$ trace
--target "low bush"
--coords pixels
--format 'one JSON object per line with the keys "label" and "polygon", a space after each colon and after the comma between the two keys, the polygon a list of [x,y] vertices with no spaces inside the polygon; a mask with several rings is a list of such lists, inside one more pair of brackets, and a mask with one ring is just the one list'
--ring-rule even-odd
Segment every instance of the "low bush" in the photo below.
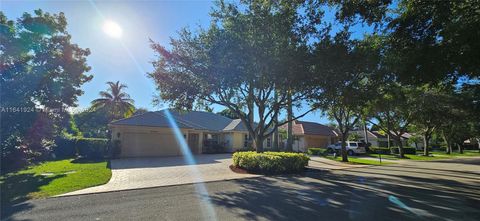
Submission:
{"label": "low bush", "polygon": [[[416,154],[416,149],[412,147],[403,147],[404,154]],[[399,154],[399,147],[391,147],[391,153],[394,154]]]}
{"label": "low bush", "polygon": [[389,148],[381,147],[372,146],[368,148],[370,153],[383,154],[389,154],[391,153]]}
{"label": "low bush", "polygon": [[252,151],[247,151],[245,152],[237,152],[233,154],[233,165],[240,168],[244,169],[250,172],[267,174],[271,174],[288,173],[301,172],[308,165],[309,157],[304,154],[300,153],[272,152],[259,153]]}
{"label": "low bush", "polygon": [[307,153],[307,154],[311,155],[322,156],[326,154],[327,149],[323,148],[308,148]]}
{"label": "low bush", "polygon": [[103,158],[106,154],[108,149],[109,143],[108,139],[96,138],[77,138],[75,147],[76,145],[78,155],[82,157],[90,158],[94,159],[99,158]]}

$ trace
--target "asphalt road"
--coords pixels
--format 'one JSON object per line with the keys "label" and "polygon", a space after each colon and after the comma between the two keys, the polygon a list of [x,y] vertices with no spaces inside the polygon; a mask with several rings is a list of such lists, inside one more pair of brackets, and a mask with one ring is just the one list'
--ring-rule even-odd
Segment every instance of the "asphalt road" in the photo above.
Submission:
{"label": "asphalt road", "polygon": [[440,162],[413,162],[405,164],[325,171],[310,170],[301,175],[291,176],[275,176],[206,183],[201,185],[185,185],[147,189],[28,201],[11,207],[4,208],[2,215],[4,220],[192,220],[374,220],[480,220],[480,158]]}

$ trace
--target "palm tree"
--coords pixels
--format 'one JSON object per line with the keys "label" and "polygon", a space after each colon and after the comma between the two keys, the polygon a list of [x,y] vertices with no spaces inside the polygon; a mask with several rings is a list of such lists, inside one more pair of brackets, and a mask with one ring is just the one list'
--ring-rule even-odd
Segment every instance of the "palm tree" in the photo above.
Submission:
{"label": "palm tree", "polygon": [[131,116],[134,112],[135,108],[133,104],[134,100],[130,98],[130,96],[122,90],[127,89],[127,86],[123,84],[120,84],[118,80],[116,83],[112,82],[107,82],[108,87],[107,91],[102,91],[99,93],[101,98],[96,99],[92,101],[92,108],[96,109],[105,108],[110,115],[110,120],[118,119]]}

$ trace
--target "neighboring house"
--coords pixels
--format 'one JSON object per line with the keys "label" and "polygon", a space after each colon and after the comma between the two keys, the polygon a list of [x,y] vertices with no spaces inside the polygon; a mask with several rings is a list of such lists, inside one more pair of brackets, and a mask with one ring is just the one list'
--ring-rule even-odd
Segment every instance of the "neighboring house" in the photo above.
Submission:
{"label": "neighboring house", "polygon": [[[379,131],[371,131],[367,130],[367,134],[368,142],[372,145],[370,146],[383,147],[388,147],[388,137],[386,134]],[[406,133],[405,132],[402,136],[402,142],[403,146],[407,147],[407,144],[412,147],[423,148],[423,142],[417,142],[416,146],[414,142],[408,142],[408,139],[415,135],[414,134]],[[357,133],[359,136],[359,141],[362,142],[366,142],[364,130],[356,130],[349,132],[352,133]],[[390,140],[392,146],[398,146],[396,141],[392,136]]]}
{"label": "neighboring house", "polygon": [[[388,145],[388,139],[386,135],[381,135],[383,134],[378,131],[368,131],[367,129],[367,134],[368,142],[372,145],[370,146],[383,147],[387,147]],[[358,134],[359,139],[358,141],[366,143],[365,135],[364,130],[355,130],[350,132],[350,133],[354,133]]]}
{"label": "neighboring house", "polygon": [[[222,147],[226,152],[231,152],[242,149],[246,149],[251,143],[249,137],[248,132],[244,125],[240,119],[232,119],[213,113],[208,112],[194,111],[182,113],[172,110],[168,110],[173,118],[169,120],[165,109],[160,111],[150,112],[115,121],[109,124],[112,132],[112,140],[120,140],[121,152],[120,157],[174,156],[182,155],[182,142],[187,144],[190,151],[194,154],[201,154],[210,150],[208,149]],[[264,146],[267,150],[271,145],[271,137],[264,140]],[[180,133],[176,136],[173,123],[175,123]]]}
{"label": "neighboring house", "polygon": [[[324,148],[333,143],[337,142],[338,138],[338,134],[331,128],[327,126],[315,122],[299,121],[298,120],[293,122],[293,142],[293,151],[306,152],[310,148],[318,148],[316,147]],[[287,131],[288,125],[286,124],[279,127]],[[285,145],[286,141],[283,142]]]}

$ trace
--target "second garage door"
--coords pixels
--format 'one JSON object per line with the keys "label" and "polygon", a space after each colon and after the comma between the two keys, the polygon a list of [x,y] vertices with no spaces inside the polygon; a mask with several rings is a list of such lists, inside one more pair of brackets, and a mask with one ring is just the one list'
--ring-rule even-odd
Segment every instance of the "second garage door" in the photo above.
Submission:
{"label": "second garage door", "polygon": [[144,157],[167,156],[176,156],[181,154],[180,148],[174,137],[173,133],[127,133],[123,135],[121,147],[121,156],[126,157]]}

